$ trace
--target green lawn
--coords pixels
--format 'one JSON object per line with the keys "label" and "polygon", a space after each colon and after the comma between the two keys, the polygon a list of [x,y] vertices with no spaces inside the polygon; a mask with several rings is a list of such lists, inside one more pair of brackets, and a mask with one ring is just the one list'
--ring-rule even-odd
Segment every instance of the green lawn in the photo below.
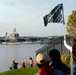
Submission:
{"label": "green lawn", "polygon": [[0,75],[35,75],[38,69],[37,67],[30,68],[29,66],[29,68],[25,68],[13,70],[8,71],[0,73]]}
{"label": "green lawn", "polygon": [[[0,75],[35,75],[38,69],[38,67],[29,68],[31,67],[27,68],[24,68],[12,70],[3,72],[0,73]],[[70,75],[69,73],[68,75]]]}

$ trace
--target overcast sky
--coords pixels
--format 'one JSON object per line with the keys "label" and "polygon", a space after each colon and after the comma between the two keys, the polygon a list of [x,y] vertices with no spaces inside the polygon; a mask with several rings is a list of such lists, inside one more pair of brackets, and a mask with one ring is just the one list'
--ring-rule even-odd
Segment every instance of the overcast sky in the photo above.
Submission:
{"label": "overcast sky", "polygon": [[69,15],[71,14],[73,10],[76,10],[76,0],[62,0],[64,1],[60,0],[0,0],[0,36],[4,36],[7,31],[8,34],[13,33],[13,29],[16,28],[17,32],[21,35],[19,36],[50,36],[57,35],[61,36],[62,35],[67,34],[66,29],[66,25],[64,25],[60,23],[49,23],[45,28],[44,24],[43,17],[44,16],[50,12],[57,4],[63,3],[64,11],[65,24],[66,22],[67,24],[68,16]]}

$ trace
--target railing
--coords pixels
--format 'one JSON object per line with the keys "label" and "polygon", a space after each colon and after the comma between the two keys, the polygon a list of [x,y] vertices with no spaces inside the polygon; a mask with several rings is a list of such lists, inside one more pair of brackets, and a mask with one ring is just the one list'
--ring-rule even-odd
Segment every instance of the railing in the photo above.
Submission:
{"label": "railing", "polygon": [[[60,37],[51,38],[53,39],[49,40],[50,41],[41,48],[36,51],[36,55],[41,52],[42,53],[46,54],[48,56],[49,55],[49,51],[52,49],[56,49],[55,48],[59,50],[61,53],[68,54],[69,53],[69,49],[68,51],[64,46],[63,41],[63,36],[58,36]],[[67,36],[67,41],[70,45],[70,37]]]}

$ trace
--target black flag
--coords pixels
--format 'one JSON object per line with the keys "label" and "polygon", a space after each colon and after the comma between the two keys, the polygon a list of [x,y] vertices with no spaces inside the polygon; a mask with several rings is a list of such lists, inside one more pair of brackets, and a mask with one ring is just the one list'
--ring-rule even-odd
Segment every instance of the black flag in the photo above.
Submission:
{"label": "black flag", "polygon": [[45,27],[46,25],[47,27],[47,24],[52,22],[53,23],[61,23],[65,24],[64,19],[63,4],[57,4],[59,5],[55,6],[51,12],[43,17]]}

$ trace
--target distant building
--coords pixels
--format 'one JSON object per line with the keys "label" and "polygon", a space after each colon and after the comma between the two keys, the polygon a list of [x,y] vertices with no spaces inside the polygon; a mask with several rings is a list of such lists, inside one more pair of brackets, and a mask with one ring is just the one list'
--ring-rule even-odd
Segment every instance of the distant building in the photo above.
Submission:
{"label": "distant building", "polygon": [[12,33],[8,35],[7,36],[7,31],[5,35],[5,40],[14,41],[12,42],[17,41],[17,39],[19,36],[19,35],[16,30],[16,28],[14,28],[13,33]]}

